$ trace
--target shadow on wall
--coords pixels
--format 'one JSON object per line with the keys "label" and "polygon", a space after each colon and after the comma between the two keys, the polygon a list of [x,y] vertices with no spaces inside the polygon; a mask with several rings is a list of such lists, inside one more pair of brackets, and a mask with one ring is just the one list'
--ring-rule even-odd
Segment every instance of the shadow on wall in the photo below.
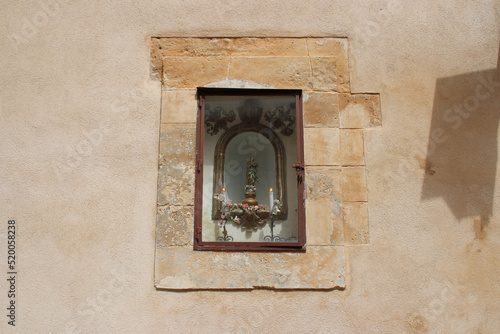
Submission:
{"label": "shadow on wall", "polygon": [[422,199],[429,199],[437,197],[443,198],[457,219],[472,217],[480,218],[482,226],[486,225],[491,217],[494,198],[494,190],[497,162],[497,137],[500,115],[500,52],[496,69],[470,73],[438,79],[436,85],[427,156],[425,163],[425,174],[422,190]]}

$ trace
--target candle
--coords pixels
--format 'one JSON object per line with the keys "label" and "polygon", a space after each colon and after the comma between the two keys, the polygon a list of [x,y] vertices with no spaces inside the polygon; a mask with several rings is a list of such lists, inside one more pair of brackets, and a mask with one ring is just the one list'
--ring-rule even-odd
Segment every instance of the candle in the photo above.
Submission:
{"label": "candle", "polygon": [[274,197],[273,188],[270,188],[269,191],[269,199],[270,207],[270,211],[272,211],[274,201]]}
{"label": "candle", "polygon": [[222,203],[222,207],[223,213],[225,208],[226,202],[226,188],[222,188],[222,192],[223,198]]}

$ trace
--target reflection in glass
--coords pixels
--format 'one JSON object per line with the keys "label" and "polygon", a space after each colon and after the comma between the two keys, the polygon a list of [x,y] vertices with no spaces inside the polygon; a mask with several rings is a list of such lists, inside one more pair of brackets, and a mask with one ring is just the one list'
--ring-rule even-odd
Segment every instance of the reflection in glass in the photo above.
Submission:
{"label": "reflection in glass", "polygon": [[[297,180],[292,166],[297,160],[295,121],[295,96],[262,96],[250,98],[246,96],[207,96],[205,101],[204,138],[202,236],[202,241],[244,241],[248,242],[289,241],[296,242],[298,235],[297,198]],[[288,198],[295,199],[289,202]]]}

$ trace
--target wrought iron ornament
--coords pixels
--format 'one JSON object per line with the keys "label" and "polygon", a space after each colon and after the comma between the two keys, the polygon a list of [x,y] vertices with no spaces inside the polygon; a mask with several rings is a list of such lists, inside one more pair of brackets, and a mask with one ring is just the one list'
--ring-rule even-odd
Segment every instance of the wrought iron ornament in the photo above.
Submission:
{"label": "wrought iron ornament", "polygon": [[282,205],[282,203],[278,201],[276,201],[273,205],[271,211],[269,222],[270,222],[270,235],[267,235],[263,237],[264,241],[275,242],[297,242],[298,240],[296,237],[292,236],[289,238],[283,238],[279,236],[275,236],[274,233],[274,222],[276,218],[276,216],[280,211],[280,209]]}
{"label": "wrought iron ornament", "polygon": [[286,110],[283,106],[277,107],[270,111],[266,111],[265,117],[266,121],[270,122],[272,126],[273,130],[277,130],[281,129],[280,133],[285,136],[289,136],[293,134],[293,130],[291,127],[295,122],[296,118],[291,112],[292,109],[295,109],[295,104],[291,102],[290,108]]}
{"label": "wrought iron ornament", "polygon": [[222,241],[229,242],[233,241],[233,237],[228,235],[226,228],[226,227],[224,224],[223,231],[223,236],[216,239],[218,241]]}
{"label": "wrought iron ornament", "polygon": [[248,99],[244,101],[242,106],[238,108],[238,115],[240,119],[243,123],[250,124],[257,124],[259,123],[263,113],[263,109],[257,105],[257,101],[254,99]]}
{"label": "wrought iron ornament", "polygon": [[[289,136],[293,134],[292,126],[295,124],[296,118],[292,111],[295,110],[295,103],[290,103],[288,110],[283,106],[279,106],[265,113],[265,120],[270,123],[273,130],[280,130],[280,133],[285,136]],[[228,123],[235,121],[236,115],[233,110],[227,111],[223,108],[219,106],[212,110],[208,104],[207,105],[205,111],[205,124],[207,128],[207,133],[211,135],[216,135],[220,129],[228,130]],[[242,123],[249,124],[259,124],[263,113],[263,109],[257,105],[257,101],[254,99],[247,99],[241,107],[237,108],[239,117]]]}
{"label": "wrought iron ornament", "polygon": [[235,112],[233,110],[227,111],[221,107],[217,107],[213,110],[210,109],[210,105],[207,104],[205,111],[205,124],[207,128],[207,133],[211,135],[216,135],[220,129],[227,130],[228,128],[228,123],[233,122],[236,118]]}

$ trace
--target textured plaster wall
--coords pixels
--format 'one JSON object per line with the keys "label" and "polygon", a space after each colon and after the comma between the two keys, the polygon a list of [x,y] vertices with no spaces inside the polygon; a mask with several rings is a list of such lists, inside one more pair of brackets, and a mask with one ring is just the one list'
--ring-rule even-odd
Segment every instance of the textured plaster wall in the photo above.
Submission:
{"label": "textured plaster wall", "polygon": [[[497,127],[473,117],[475,110],[492,117],[498,113],[500,87],[491,81],[485,85],[479,79],[496,72],[499,47],[499,3],[493,0],[469,1],[284,1],[78,2],[40,0],[2,3],[0,45],[1,60],[0,81],[0,218],[4,227],[11,218],[18,220],[18,316],[15,329],[0,320],[0,332],[90,333],[95,332],[125,333],[234,332],[321,332],[496,333],[500,327],[500,274],[499,187]],[[161,88],[159,82],[150,80],[150,36],[325,36],[348,37],[351,91],[381,93],[383,127],[364,135],[370,226],[370,245],[345,246],[347,290],[326,292],[274,292],[263,290],[236,292],[167,292],[154,289],[154,242]],[[480,172],[475,173],[475,165],[467,160],[470,170],[449,169],[469,158],[463,151],[473,152],[479,135],[483,155],[476,157]],[[467,117],[455,111],[447,116],[461,117],[463,125],[456,128],[442,116],[455,105],[463,105]],[[7,281],[0,278],[0,305],[6,302]],[[471,200],[446,195],[464,188]],[[6,228],[0,228],[0,249],[6,249]]]}

